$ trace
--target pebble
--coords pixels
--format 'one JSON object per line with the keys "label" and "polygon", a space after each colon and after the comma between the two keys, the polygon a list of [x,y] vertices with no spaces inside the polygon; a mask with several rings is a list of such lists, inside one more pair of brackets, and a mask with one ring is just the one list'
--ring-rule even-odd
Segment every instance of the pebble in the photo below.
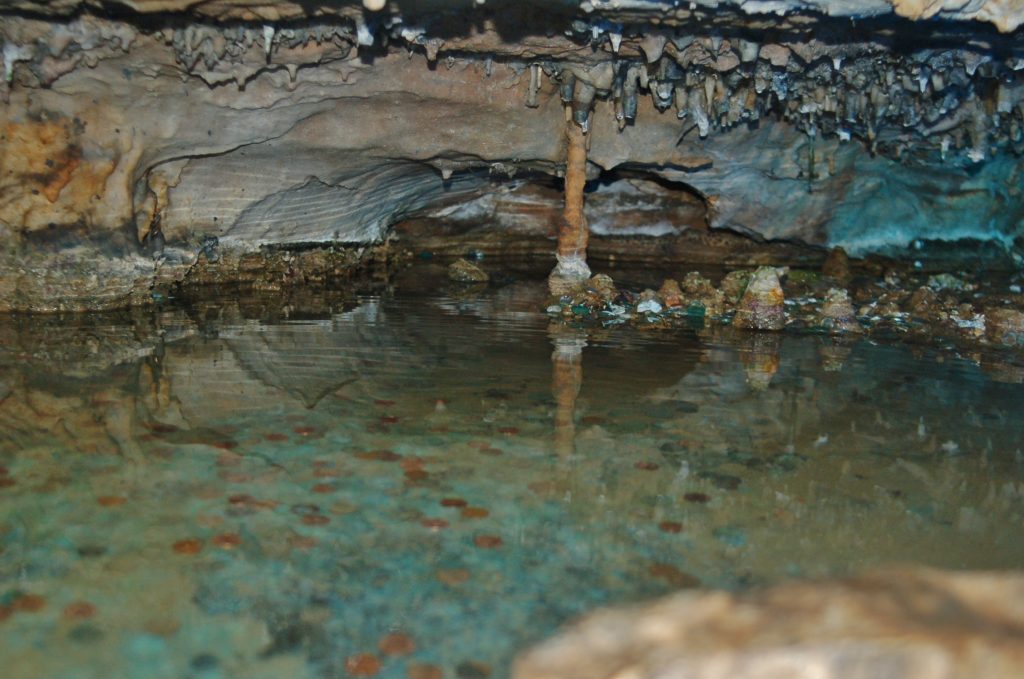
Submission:
{"label": "pebble", "polygon": [[503,545],[503,541],[501,537],[492,535],[479,535],[474,538],[474,543],[478,548],[487,549],[495,549],[500,547]]}
{"label": "pebble", "polygon": [[203,541],[198,538],[187,538],[175,542],[172,546],[173,551],[179,554],[188,555],[194,555],[199,553],[203,547]]}
{"label": "pebble", "polygon": [[379,649],[384,655],[395,656],[399,656],[411,654],[415,650],[416,646],[414,641],[409,635],[399,632],[393,632],[388,634],[379,641]]}
{"label": "pebble", "polygon": [[359,677],[368,677],[376,675],[381,670],[381,664],[379,660],[374,654],[363,653],[348,657],[345,662],[345,670],[350,676]]}
{"label": "pebble", "polygon": [[662,312],[662,305],[655,300],[652,299],[646,300],[637,305],[637,313],[651,313],[656,314]]}

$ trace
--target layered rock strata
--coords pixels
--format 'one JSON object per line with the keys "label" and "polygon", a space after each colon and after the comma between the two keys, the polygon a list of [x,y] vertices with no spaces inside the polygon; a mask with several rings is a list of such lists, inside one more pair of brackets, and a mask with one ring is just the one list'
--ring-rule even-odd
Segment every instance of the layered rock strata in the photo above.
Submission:
{"label": "layered rock strata", "polygon": [[623,170],[688,186],[705,205],[708,225],[766,238],[843,246],[852,253],[905,247],[919,239],[979,238],[1013,248],[1024,217],[1020,154],[1024,147],[1024,44],[1015,30],[1022,12],[1011,3],[890,3],[876,0],[806,5],[630,2],[485,3],[474,6],[442,3],[339,4],[313,9],[299,3],[0,3],[4,78],[0,119],[0,263],[10,284],[0,287],[0,308],[75,308],[136,302],[185,277],[212,242],[224,251],[251,252],[270,246],[363,245],[380,241],[397,221],[493,192],[515,178],[564,173],[566,116],[587,133],[587,177]]}

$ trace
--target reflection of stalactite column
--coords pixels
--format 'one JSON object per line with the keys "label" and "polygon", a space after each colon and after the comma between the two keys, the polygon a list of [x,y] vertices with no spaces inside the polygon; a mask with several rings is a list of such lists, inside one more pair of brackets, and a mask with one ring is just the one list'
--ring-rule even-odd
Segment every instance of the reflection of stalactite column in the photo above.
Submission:
{"label": "reflection of stalactite column", "polygon": [[586,344],[585,334],[579,334],[562,334],[554,336],[555,349],[552,355],[553,376],[552,381],[552,390],[556,405],[555,418],[555,450],[561,457],[575,453],[575,407],[582,383],[582,351]]}
{"label": "reflection of stalactite column", "polygon": [[565,173],[565,202],[562,223],[559,230],[556,256],[557,263],[549,278],[549,286],[553,294],[562,294],[576,284],[590,277],[590,270],[586,262],[586,251],[588,243],[589,231],[584,212],[584,188],[586,180],[587,146],[586,134],[581,126],[573,122],[566,124],[567,147],[567,159]]}

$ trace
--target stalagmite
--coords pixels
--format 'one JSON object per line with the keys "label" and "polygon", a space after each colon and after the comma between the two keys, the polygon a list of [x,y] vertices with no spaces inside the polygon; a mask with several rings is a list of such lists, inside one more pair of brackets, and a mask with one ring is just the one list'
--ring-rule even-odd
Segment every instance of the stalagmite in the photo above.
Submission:
{"label": "stalagmite", "polygon": [[553,294],[563,294],[576,285],[590,277],[590,270],[586,262],[586,252],[589,236],[589,231],[584,212],[584,189],[586,180],[587,140],[583,128],[571,122],[566,125],[567,151],[565,177],[565,201],[562,222],[559,229],[556,255],[557,263],[549,278],[549,288]]}

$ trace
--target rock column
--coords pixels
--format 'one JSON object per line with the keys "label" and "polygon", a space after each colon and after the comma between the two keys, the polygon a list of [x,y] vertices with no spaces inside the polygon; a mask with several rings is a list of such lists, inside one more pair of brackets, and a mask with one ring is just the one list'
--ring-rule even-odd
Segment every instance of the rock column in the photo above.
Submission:
{"label": "rock column", "polygon": [[586,134],[580,126],[573,122],[568,122],[566,126],[567,152],[565,175],[565,203],[562,222],[559,231],[556,255],[557,263],[549,278],[549,286],[553,294],[562,294],[590,277],[590,270],[586,262],[586,252],[589,236],[589,231],[584,212],[584,190],[586,179],[587,147]]}

